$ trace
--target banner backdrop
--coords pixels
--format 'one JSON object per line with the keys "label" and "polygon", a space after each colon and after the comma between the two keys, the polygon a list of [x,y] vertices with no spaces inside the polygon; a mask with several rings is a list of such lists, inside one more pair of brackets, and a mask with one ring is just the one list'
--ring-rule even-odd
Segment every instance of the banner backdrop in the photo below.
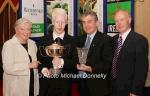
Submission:
{"label": "banner backdrop", "polygon": [[32,32],[31,36],[33,37],[37,37],[45,35],[44,34],[44,0],[21,0],[21,6],[22,4],[21,9],[21,16],[30,20],[31,20],[32,24]]}
{"label": "banner backdrop", "polygon": [[83,31],[81,19],[81,15],[86,11],[91,10],[97,13],[98,19],[99,19],[99,23],[98,30],[101,32],[103,32],[103,10],[104,12],[103,7],[103,0],[78,0],[78,11],[77,9],[78,13],[77,12],[78,16],[78,35],[83,34]]}
{"label": "banner backdrop", "polygon": [[133,1],[134,0],[107,0],[107,15],[106,13],[107,19],[107,23],[106,27],[107,25],[106,29],[107,27],[106,32],[113,34],[115,33],[116,35],[117,31],[115,25],[114,16],[116,11],[120,9],[129,11],[129,12],[133,18],[133,3],[132,5]]}
{"label": "banner backdrop", "polygon": [[46,2],[45,1],[46,5],[46,13],[45,11],[46,15],[45,17],[46,19],[46,34],[48,34],[53,31],[53,27],[51,17],[52,10],[55,8],[61,8],[66,10],[68,15],[68,23],[66,27],[65,31],[68,32],[69,35],[73,35],[74,33],[74,18],[73,20],[74,16],[74,10],[77,10],[75,9],[74,8],[73,0],[45,0]]}
{"label": "banner backdrop", "polygon": [[[44,35],[44,29],[45,29],[45,33],[47,34],[52,31],[53,26],[51,20],[51,13],[54,7],[55,8],[62,8],[66,10],[68,15],[68,23],[66,28],[66,32],[71,35],[78,35],[83,34],[83,31],[81,19],[80,19],[82,14],[86,11],[89,10],[95,11],[97,13],[99,21],[99,28],[98,28],[100,32],[105,32],[109,34],[114,34],[118,33],[115,26],[114,17],[115,12],[120,9],[127,10],[131,13],[132,19],[133,20],[133,5],[134,0],[21,0],[22,7],[21,8],[22,13],[22,17],[25,17],[29,19],[33,22],[33,27],[32,36],[34,37],[38,37]],[[45,8],[44,10],[44,6],[45,4]],[[45,27],[44,26],[45,23]],[[133,21],[132,22],[133,24]]]}

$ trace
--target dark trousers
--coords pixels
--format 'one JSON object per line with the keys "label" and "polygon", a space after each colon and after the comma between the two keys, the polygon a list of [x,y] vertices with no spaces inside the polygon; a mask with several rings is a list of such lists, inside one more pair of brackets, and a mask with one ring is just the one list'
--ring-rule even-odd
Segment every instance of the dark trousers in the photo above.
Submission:
{"label": "dark trousers", "polygon": [[29,92],[29,96],[34,96],[34,73],[33,69],[30,69],[30,79]]}
{"label": "dark trousers", "polygon": [[71,88],[70,84],[69,84],[65,82],[64,83],[62,78],[62,80],[53,79],[55,80],[48,79],[44,78],[46,79],[41,79],[40,81],[40,85],[39,96],[71,96],[70,93]]}
{"label": "dark trousers", "polygon": [[85,79],[79,79],[78,82],[78,88],[80,95],[81,96],[91,96],[89,90],[87,86],[86,81]]}
{"label": "dark trousers", "polygon": [[[111,96],[111,94],[109,93],[104,95],[103,91],[102,93],[98,92],[99,93],[92,93],[92,89],[91,91],[89,88],[89,87],[86,81],[86,79],[78,79],[77,84],[78,82],[78,88],[80,95],[81,96],[95,96],[95,94],[98,94],[96,96]],[[98,91],[94,91],[93,89],[93,92],[97,92]],[[100,89],[100,91],[101,91],[101,90]]]}
{"label": "dark trousers", "polygon": [[129,94],[128,90],[120,90],[118,87],[116,83],[116,80],[113,79],[112,82],[112,95],[110,96],[129,96]]}

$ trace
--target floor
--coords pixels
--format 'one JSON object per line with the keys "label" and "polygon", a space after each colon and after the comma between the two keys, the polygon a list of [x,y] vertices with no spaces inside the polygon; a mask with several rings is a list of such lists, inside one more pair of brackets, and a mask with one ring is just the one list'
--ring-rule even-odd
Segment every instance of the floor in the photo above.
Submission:
{"label": "floor", "polygon": [[2,91],[2,81],[0,79],[0,96],[3,96]]}
{"label": "floor", "polygon": [[[79,93],[78,93],[76,84],[73,84],[72,87],[72,91],[73,89],[71,96],[79,96]],[[3,96],[2,85],[3,87],[2,83],[2,80],[0,80],[0,96]]]}
{"label": "floor", "polygon": [[[73,89],[71,96],[79,96],[79,93],[78,93],[76,84],[73,84],[72,87],[72,91]],[[150,87],[146,87],[148,88],[144,88],[144,94],[141,96],[150,96]],[[3,96],[2,89],[2,80],[0,80],[0,96]]]}

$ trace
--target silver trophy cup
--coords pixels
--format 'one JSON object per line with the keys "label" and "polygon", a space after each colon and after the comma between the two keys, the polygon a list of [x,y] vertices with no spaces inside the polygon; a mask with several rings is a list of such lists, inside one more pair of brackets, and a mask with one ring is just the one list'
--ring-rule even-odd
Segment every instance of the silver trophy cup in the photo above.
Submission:
{"label": "silver trophy cup", "polygon": [[[54,43],[50,45],[45,47],[45,51],[48,56],[55,58],[57,57],[57,58],[62,56],[64,51],[64,46],[59,45],[61,44]],[[50,75],[51,75],[55,76],[60,74],[62,69],[60,68],[56,68],[54,67],[49,69],[50,73]]]}

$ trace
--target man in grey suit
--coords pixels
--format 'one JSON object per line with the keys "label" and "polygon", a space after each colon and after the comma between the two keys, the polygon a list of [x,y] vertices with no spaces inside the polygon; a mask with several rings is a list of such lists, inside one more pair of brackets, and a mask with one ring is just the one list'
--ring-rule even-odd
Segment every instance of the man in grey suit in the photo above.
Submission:
{"label": "man in grey suit", "polygon": [[113,37],[115,50],[114,52],[114,56],[112,66],[112,70],[113,92],[113,96],[140,96],[142,92],[144,85],[147,73],[148,67],[148,43],[147,39],[143,36],[133,31],[130,26],[131,22],[131,17],[128,12],[129,11],[124,10],[120,10],[116,12],[114,19],[115,19],[116,27],[116,28],[119,32],[119,34]]}
{"label": "man in grey suit", "polygon": [[[95,12],[91,11],[86,11],[82,16],[82,20],[83,28],[86,34],[85,34],[81,36],[77,39],[78,43],[78,47],[84,47],[89,48],[86,64],[77,64],[77,68],[79,71],[79,72],[83,71],[84,75],[85,78],[81,78],[78,83],[79,86],[80,96],[109,96],[110,90],[110,72],[112,60],[112,39],[108,36],[99,32],[97,28],[98,26],[98,18]],[[105,78],[101,77],[102,74],[106,76]],[[95,75],[100,76],[98,77],[91,77]],[[85,77],[88,76],[87,78]],[[89,39],[90,37],[90,41]]]}

